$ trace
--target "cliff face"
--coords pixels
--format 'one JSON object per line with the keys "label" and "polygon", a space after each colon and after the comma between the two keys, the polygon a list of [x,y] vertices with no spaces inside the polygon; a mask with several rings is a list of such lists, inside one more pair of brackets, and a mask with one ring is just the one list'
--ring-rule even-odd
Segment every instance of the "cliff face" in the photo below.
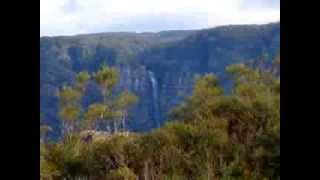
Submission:
{"label": "cliff face", "polygon": [[[56,130],[54,136],[58,136],[60,122],[56,116],[57,108],[57,99],[54,94],[57,88],[72,81],[76,72],[83,70],[96,71],[102,63],[106,63],[117,68],[120,73],[120,80],[117,90],[129,90],[139,96],[139,103],[132,110],[129,124],[129,128],[134,131],[146,131],[161,126],[166,118],[169,110],[191,92],[194,79],[196,75],[212,72],[218,75],[223,86],[227,88],[230,84],[224,72],[226,66],[233,63],[248,62],[264,54],[269,54],[269,62],[280,50],[280,24],[240,26],[228,26],[198,31],[171,31],[156,33],[144,33],[140,34],[130,33],[109,33],[68,37],[40,38],[40,62],[41,66],[40,73],[41,78],[40,85],[41,111],[44,115],[45,120]],[[85,105],[99,100],[100,96],[92,83],[88,89],[84,104]]]}

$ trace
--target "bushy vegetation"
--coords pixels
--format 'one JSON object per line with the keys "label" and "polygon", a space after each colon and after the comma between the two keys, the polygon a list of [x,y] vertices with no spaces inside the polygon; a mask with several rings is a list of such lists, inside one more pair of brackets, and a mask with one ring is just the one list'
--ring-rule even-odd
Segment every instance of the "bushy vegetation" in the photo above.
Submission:
{"label": "bushy vegetation", "polygon": [[[263,53],[269,54],[271,60],[280,48],[280,22],[262,25],[240,25],[219,27],[202,30],[170,31],[155,33],[101,33],[97,34],[62,37],[40,37],[40,110],[43,114],[46,123],[54,130],[48,134],[49,138],[56,139],[60,137],[60,118],[57,114],[59,104],[54,92],[56,88],[60,87],[64,84],[73,81],[77,73],[84,70],[91,72],[97,71],[104,62],[111,66],[116,66],[120,71],[120,78],[127,77],[127,69],[131,74],[131,81],[138,81],[142,88],[135,89],[131,83],[124,83],[119,90],[129,89],[141,98],[132,115],[133,122],[127,124],[127,128],[136,131],[148,131],[158,125],[152,122],[152,118],[163,122],[166,118],[167,113],[172,107],[181,102],[180,94],[190,94],[193,82],[188,81],[193,75],[214,72],[219,79],[221,87],[229,88],[229,83],[224,70],[227,65],[239,63],[244,63],[257,58]],[[161,109],[160,117],[153,117],[153,109],[150,105],[150,98],[144,98],[150,94],[148,73],[143,72],[144,68],[153,72],[158,82],[159,94],[158,103]],[[83,104],[89,104],[99,98],[95,87],[89,87]]]}
{"label": "bushy vegetation", "polygon": [[[41,143],[41,179],[48,179],[125,180],[133,180],[137,179],[148,180],[209,180],[220,179],[224,180],[239,179],[280,179],[280,79],[265,71],[256,69],[252,69],[242,64],[228,66],[227,70],[233,78],[234,85],[231,93],[226,94],[220,86],[217,78],[211,73],[198,78],[194,86],[192,94],[180,105],[172,110],[170,121],[163,127],[144,134],[133,133],[116,131],[117,124],[112,128],[99,128],[109,126],[110,122],[118,122],[119,117],[123,117],[129,104],[136,101],[133,95],[126,93],[113,97],[110,90],[116,83],[116,71],[107,67],[103,68],[93,75],[94,79],[100,86],[104,96],[104,101],[99,104],[93,104],[86,110],[78,106],[78,102],[84,82],[92,77],[86,73],[79,74],[77,85],[61,89],[60,94],[60,113],[66,123],[64,137],[58,142]],[[91,130],[91,141],[87,140],[87,134],[83,135],[84,130]],[[77,126],[75,122],[83,122],[86,126]],[[107,134],[97,130],[107,131]],[[100,122],[99,126],[94,124]]]}

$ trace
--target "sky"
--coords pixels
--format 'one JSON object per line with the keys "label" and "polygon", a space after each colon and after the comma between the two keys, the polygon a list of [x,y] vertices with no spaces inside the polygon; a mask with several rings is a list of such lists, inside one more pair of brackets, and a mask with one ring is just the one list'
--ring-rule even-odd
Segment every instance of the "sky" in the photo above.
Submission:
{"label": "sky", "polygon": [[103,32],[156,32],[166,30],[199,29],[208,28],[222,25],[239,24],[264,24],[266,23],[280,21],[280,0],[40,0],[40,36],[51,36],[66,35],[85,34]]}

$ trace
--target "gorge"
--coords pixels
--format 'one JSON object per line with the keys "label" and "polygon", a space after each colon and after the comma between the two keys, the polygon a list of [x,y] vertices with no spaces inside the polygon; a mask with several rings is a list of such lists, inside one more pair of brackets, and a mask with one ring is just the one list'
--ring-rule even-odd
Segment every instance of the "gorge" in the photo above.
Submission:
{"label": "gorge", "polygon": [[[105,63],[118,69],[120,74],[119,84],[116,91],[128,90],[139,96],[139,102],[129,113],[128,121],[126,126],[132,131],[144,132],[163,125],[171,109],[191,93],[194,79],[198,74],[213,73],[217,75],[223,87],[227,88],[231,85],[224,71],[227,65],[237,63],[249,63],[259,58],[263,55],[267,55],[267,65],[280,51],[280,23],[271,23],[263,25],[239,25],[225,26],[208,29],[184,31],[165,31],[157,33],[105,33],[85,35],[52,37],[40,37],[40,110],[43,114],[44,121],[54,129],[50,136],[59,137],[60,121],[56,114],[58,110],[58,100],[55,94],[57,88],[73,81],[76,73],[85,70],[92,72],[96,71],[101,65]],[[87,89],[85,99],[83,103],[85,106],[102,98],[98,92],[96,85],[92,82]]]}

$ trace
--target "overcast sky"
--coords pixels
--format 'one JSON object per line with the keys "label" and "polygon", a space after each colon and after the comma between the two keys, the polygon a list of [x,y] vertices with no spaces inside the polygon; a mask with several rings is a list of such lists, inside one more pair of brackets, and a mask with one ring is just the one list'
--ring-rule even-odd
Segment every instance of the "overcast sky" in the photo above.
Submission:
{"label": "overcast sky", "polygon": [[129,31],[138,32],[155,31],[179,29],[198,29],[230,24],[262,24],[272,22],[280,21],[280,0],[40,0],[40,36],[72,35],[77,34],[92,33],[112,31]]}

